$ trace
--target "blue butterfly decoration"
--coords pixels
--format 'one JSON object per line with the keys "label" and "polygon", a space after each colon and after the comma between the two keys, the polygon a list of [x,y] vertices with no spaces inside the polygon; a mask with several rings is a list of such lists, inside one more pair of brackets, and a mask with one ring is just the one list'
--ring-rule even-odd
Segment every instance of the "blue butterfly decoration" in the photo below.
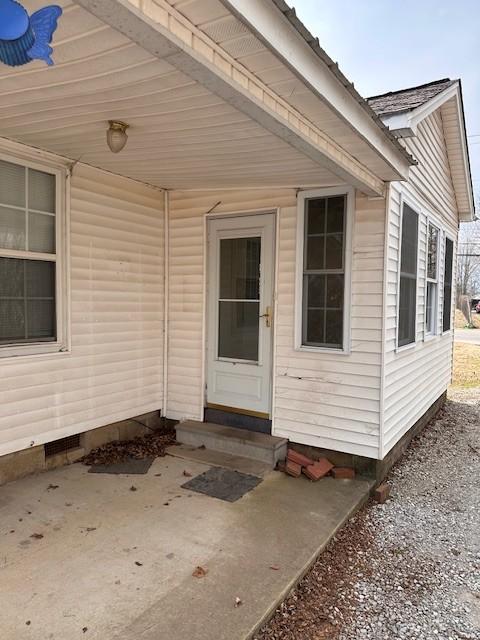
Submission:
{"label": "blue butterfly decoration", "polygon": [[49,66],[54,64],[51,56],[53,49],[49,46],[52,40],[53,34],[57,27],[57,21],[62,13],[62,9],[55,5],[44,7],[29,16],[24,7],[15,0],[0,0],[0,61],[9,66],[17,66],[25,64],[37,59],[44,60]]}

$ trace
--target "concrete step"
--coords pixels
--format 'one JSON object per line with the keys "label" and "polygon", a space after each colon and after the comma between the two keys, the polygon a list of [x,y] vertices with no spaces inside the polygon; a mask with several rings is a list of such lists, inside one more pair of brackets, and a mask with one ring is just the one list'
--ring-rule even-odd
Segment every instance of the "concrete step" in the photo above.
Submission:
{"label": "concrete step", "polygon": [[197,447],[203,446],[209,449],[259,461],[268,464],[273,468],[279,460],[286,458],[287,444],[287,439],[275,437],[270,435],[207,422],[187,421],[175,426],[177,441],[182,444]]}

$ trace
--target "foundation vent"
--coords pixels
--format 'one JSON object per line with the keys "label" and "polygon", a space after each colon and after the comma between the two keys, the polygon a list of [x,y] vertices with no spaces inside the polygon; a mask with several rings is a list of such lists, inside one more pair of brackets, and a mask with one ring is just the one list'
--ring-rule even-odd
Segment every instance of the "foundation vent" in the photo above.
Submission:
{"label": "foundation vent", "polygon": [[47,457],[66,452],[73,449],[80,447],[80,434],[77,434],[63,438],[44,444],[45,456]]}

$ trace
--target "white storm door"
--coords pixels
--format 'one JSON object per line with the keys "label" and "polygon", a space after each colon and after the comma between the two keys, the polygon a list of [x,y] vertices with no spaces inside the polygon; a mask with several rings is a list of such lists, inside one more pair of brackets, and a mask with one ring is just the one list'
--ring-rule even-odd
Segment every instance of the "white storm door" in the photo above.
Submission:
{"label": "white storm door", "polygon": [[274,258],[275,214],[258,214],[211,219],[208,224],[208,305],[207,309],[208,325],[207,348],[207,404],[251,412],[268,417],[271,409]]}

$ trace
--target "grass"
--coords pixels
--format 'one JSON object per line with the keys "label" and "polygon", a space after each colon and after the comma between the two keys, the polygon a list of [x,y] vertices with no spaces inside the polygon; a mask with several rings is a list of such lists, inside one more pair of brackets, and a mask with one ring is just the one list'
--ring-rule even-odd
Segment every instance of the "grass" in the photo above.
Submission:
{"label": "grass", "polygon": [[[467,321],[463,314],[460,310],[456,309],[455,312],[455,328],[460,329],[467,327]],[[472,311],[472,323],[475,328],[480,328],[480,315]]]}
{"label": "grass", "polygon": [[455,343],[454,348],[454,354],[453,375],[452,386],[457,387],[480,387],[480,346],[466,343]]}

